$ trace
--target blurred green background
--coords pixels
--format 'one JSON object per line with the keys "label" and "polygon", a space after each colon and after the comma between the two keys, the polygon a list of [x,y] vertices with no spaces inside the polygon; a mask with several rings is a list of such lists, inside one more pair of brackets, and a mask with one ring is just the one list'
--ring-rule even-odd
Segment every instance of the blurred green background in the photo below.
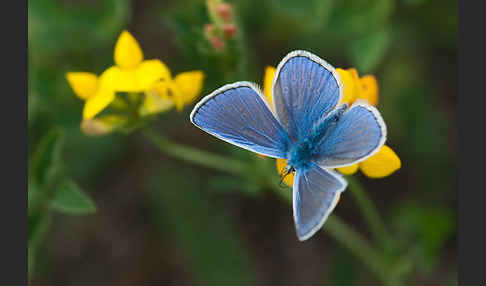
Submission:
{"label": "blurred green background", "polygon": [[[404,285],[457,285],[456,224],[457,144],[456,106],[457,74],[457,1],[393,0],[227,1],[234,5],[239,37],[228,47],[233,51],[223,59],[211,51],[203,33],[204,24],[209,22],[205,1],[51,0],[30,0],[28,4],[28,76],[29,81],[28,108],[29,156],[33,157],[46,135],[61,127],[64,131],[64,145],[59,155],[68,176],[91,197],[97,208],[97,212],[83,216],[54,214],[36,252],[35,271],[30,285],[332,285],[378,285],[378,281],[354,256],[323,231],[305,243],[297,242],[292,217],[292,209],[273,193],[236,178],[174,159],[159,152],[136,131],[128,135],[116,133],[100,137],[88,137],[79,130],[83,103],[74,95],[65,78],[67,71],[87,71],[99,74],[113,63],[113,47],[123,28],[129,30],[140,43],[146,58],[159,58],[169,66],[173,74],[202,68],[206,73],[203,95],[224,84],[238,80],[248,80],[262,84],[265,65],[275,66],[290,50],[301,49],[312,51],[338,68],[356,67],[361,75],[372,74],[378,79],[380,100],[378,107],[388,125],[388,144],[402,159],[402,168],[388,178],[374,180],[360,174],[354,175],[362,182],[396,240],[394,252],[411,257],[412,265]],[[174,110],[160,115],[152,124],[157,131],[177,142],[233,157],[249,155],[202,132],[189,123],[191,105],[179,113]],[[355,203],[345,191],[334,212],[367,238],[371,236]],[[37,223],[29,221],[29,238],[36,231]],[[29,182],[29,204],[33,188]]]}

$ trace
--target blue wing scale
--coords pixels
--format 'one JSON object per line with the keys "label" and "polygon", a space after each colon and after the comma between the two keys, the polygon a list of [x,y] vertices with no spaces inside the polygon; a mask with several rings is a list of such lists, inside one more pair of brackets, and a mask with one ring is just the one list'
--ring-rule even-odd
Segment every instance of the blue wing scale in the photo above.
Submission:
{"label": "blue wing scale", "polygon": [[295,51],[290,53],[282,60],[278,66],[272,88],[272,95],[277,117],[279,121],[284,127],[293,141],[298,141],[308,137],[313,125],[335,108],[340,100],[342,92],[342,85],[338,75],[334,68],[322,59],[308,52],[302,51]]}
{"label": "blue wing scale", "polygon": [[373,107],[365,103],[355,103],[340,119],[335,128],[331,131],[329,135],[322,139],[316,148],[316,156],[312,159],[321,166],[327,168],[335,168],[349,165],[362,161],[376,153],[383,145],[386,139],[386,126],[379,112]]}
{"label": "blue wing scale", "polygon": [[296,171],[296,175],[294,180],[293,197],[294,219],[298,238],[302,241],[311,237],[316,231],[320,229],[336,205],[341,192],[345,190],[347,183],[341,176],[333,171],[323,169],[314,164],[309,169]]}
{"label": "blue wing scale", "polygon": [[289,141],[286,132],[281,125],[276,119],[270,110],[257,89],[251,83],[243,82],[236,83],[224,86],[206,97],[196,106],[191,114],[191,121],[197,126],[207,132],[223,140],[251,151],[275,158],[285,158]]}

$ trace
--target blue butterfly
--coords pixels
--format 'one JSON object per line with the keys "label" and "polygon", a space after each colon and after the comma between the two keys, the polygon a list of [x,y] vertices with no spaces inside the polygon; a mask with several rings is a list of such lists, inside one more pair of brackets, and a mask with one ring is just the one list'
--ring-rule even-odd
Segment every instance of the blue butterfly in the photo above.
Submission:
{"label": "blue butterfly", "polygon": [[272,87],[273,105],[271,109],[258,87],[251,82],[237,82],[223,86],[205,97],[195,106],[190,115],[191,122],[203,130],[220,139],[240,147],[269,157],[287,159],[288,165],[286,172],[295,172],[293,187],[293,210],[297,236],[300,242],[310,238],[323,224],[334,208],[340,195],[348,185],[345,179],[332,169],[353,164],[362,161],[376,153],[386,141],[386,126],[378,110],[364,102],[356,102],[350,108],[345,104],[338,106],[343,93],[343,85],[335,68],[314,54],[304,51],[292,51],[278,65]]}

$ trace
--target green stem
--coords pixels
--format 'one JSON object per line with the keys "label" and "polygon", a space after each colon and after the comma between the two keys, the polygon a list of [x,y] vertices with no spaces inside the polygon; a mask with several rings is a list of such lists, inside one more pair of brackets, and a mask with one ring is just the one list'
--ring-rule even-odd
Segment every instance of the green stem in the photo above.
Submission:
{"label": "green stem", "polygon": [[202,151],[189,147],[174,143],[167,139],[157,134],[156,132],[149,128],[145,128],[142,132],[160,151],[183,160],[206,167],[229,173],[236,175],[242,174],[245,170],[247,165],[237,160],[228,159],[226,157]]}
{"label": "green stem", "polygon": [[[398,283],[394,281],[393,277],[387,273],[388,266],[385,263],[385,258],[374,249],[371,246],[365,239],[337,216],[335,214],[331,214],[326,221],[326,222],[322,229],[347,248],[352,253],[366,265],[383,281],[384,285],[397,285]],[[270,184],[270,187],[288,203],[292,205],[292,193],[276,184]]]}
{"label": "green stem", "polygon": [[[332,214],[327,220],[323,229],[363,262],[385,285],[397,285],[395,278],[388,274],[388,266],[384,257],[377,251],[358,233],[338,217]],[[142,132],[144,136],[156,146],[162,152],[179,159],[192,163],[220,171],[230,173],[234,175],[244,175],[249,168],[253,168],[248,164],[237,160],[229,159],[225,157],[174,143],[158,134],[150,128],[145,128]],[[277,182],[269,181],[268,185],[289,203],[292,203],[291,194],[287,189],[279,187]]]}
{"label": "green stem", "polygon": [[371,199],[367,196],[366,192],[358,180],[351,176],[347,176],[346,180],[347,179],[350,191],[356,201],[364,216],[365,220],[369,226],[372,234],[375,240],[386,249],[391,246],[393,241],[387,229],[374,204]]}

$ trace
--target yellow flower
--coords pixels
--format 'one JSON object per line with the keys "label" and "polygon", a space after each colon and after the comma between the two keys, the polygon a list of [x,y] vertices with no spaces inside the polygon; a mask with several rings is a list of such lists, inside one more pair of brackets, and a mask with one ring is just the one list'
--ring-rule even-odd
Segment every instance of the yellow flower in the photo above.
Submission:
{"label": "yellow flower", "polygon": [[272,92],[271,90],[276,71],[276,67],[267,66],[265,69],[264,78],[264,82],[263,86],[265,97],[266,97],[271,108],[274,110]]}
{"label": "yellow flower", "polygon": [[179,112],[184,106],[192,102],[200,95],[205,75],[202,71],[197,70],[195,71],[189,71],[178,74],[174,79],[168,78],[157,82],[145,92],[145,99],[140,111],[141,115],[166,111],[175,106]]}
{"label": "yellow flower", "polygon": [[123,31],[119,37],[114,50],[114,57],[115,65],[106,70],[111,84],[116,92],[144,92],[156,82],[160,80],[170,78],[170,72],[166,65],[157,59],[148,60],[144,60],[143,53],[138,43],[132,35],[127,31]]}
{"label": "yellow flower", "polygon": [[106,82],[106,77],[104,73],[99,77],[93,73],[85,72],[68,72],[66,75],[67,80],[74,92],[79,98],[85,101],[85,104],[83,112],[83,118],[80,127],[83,132],[88,135],[100,135],[108,133],[126,123],[126,119],[116,115],[109,115],[101,116],[98,118],[92,118],[104,108],[106,102],[112,102],[115,98],[115,93]]}
{"label": "yellow flower", "polygon": [[336,68],[336,70],[339,75],[340,76],[344,86],[344,94],[342,99],[339,104],[346,103],[349,105],[353,104],[356,100],[361,99],[367,100],[371,105],[375,106],[378,102],[378,85],[375,77],[371,75],[366,75],[360,78],[356,69],[352,68],[345,70],[340,68]]}
{"label": "yellow flower", "polygon": [[[283,159],[276,159],[276,167],[278,172],[281,177],[282,175],[286,169],[287,165],[287,160]],[[293,171],[283,178],[283,180],[287,185],[291,187],[293,186],[294,176],[295,176]]]}
{"label": "yellow flower", "polygon": [[114,53],[114,60],[116,65],[109,68],[103,72],[99,79],[94,74],[88,73],[68,73],[67,79],[77,96],[86,101],[83,112],[83,119],[88,120],[93,118],[115,100],[115,92],[144,92],[156,82],[165,79],[170,78],[170,72],[164,63],[157,59],[149,60],[144,60],[143,53],[139,45],[133,36],[127,31],[123,31],[119,37],[115,46]]}
{"label": "yellow flower", "polygon": [[386,145],[384,145],[377,153],[366,160],[358,164],[362,173],[371,178],[381,178],[390,175],[401,167],[401,162],[399,158],[391,148]]}
{"label": "yellow flower", "polygon": [[83,119],[87,120],[92,118],[101,111],[111,102],[115,99],[115,92],[111,87],[107,81],[106,72],[105,72],[99,77],[93,73],[83,72],[68,72],[66,75],[67,80],[74,92],[78,97],[85,101],[83,112]]}
{"label": "yellow flower", "polygon": [[359,77],[358,73],[356,69],[352,68],[345,70],[339,68],[335,68],[340,77],[345,87],[344,88],[343,95],[340,102],[337,104],[340,105],[343,103],[347,103],[351,105],[350,103],[356,100],[361,88],[360,83]]}
{"label": "yellow flower", "polygon": [[[343,82],[344,90],[343,98],[339,104],[346,103],[351,106],[357,99],[366,100],[372,105],[378,104],[378,85],[375,77],[371,75],[367,75],[360,78],[356,69],[352,68],[347,70],[335,68]],[[390,175],[401,167],[401,161],[394,151],[389,147],[384,145],[376,154],[359,163],[336,169],[340,172],[347,175],[353,174],[359,169],[367,176],[371,178],[381,178]],[[276,70],[274,67],[268,66],[265,68],[264,81],[264,93],[272,110],[274,109],[271,89]],[[276,159],[276,166],[277,170],[280,175],[286,166],[288,162],[284,159]],[[292,186],[294,175],[290,174],[283,179],[287,185]]]}

